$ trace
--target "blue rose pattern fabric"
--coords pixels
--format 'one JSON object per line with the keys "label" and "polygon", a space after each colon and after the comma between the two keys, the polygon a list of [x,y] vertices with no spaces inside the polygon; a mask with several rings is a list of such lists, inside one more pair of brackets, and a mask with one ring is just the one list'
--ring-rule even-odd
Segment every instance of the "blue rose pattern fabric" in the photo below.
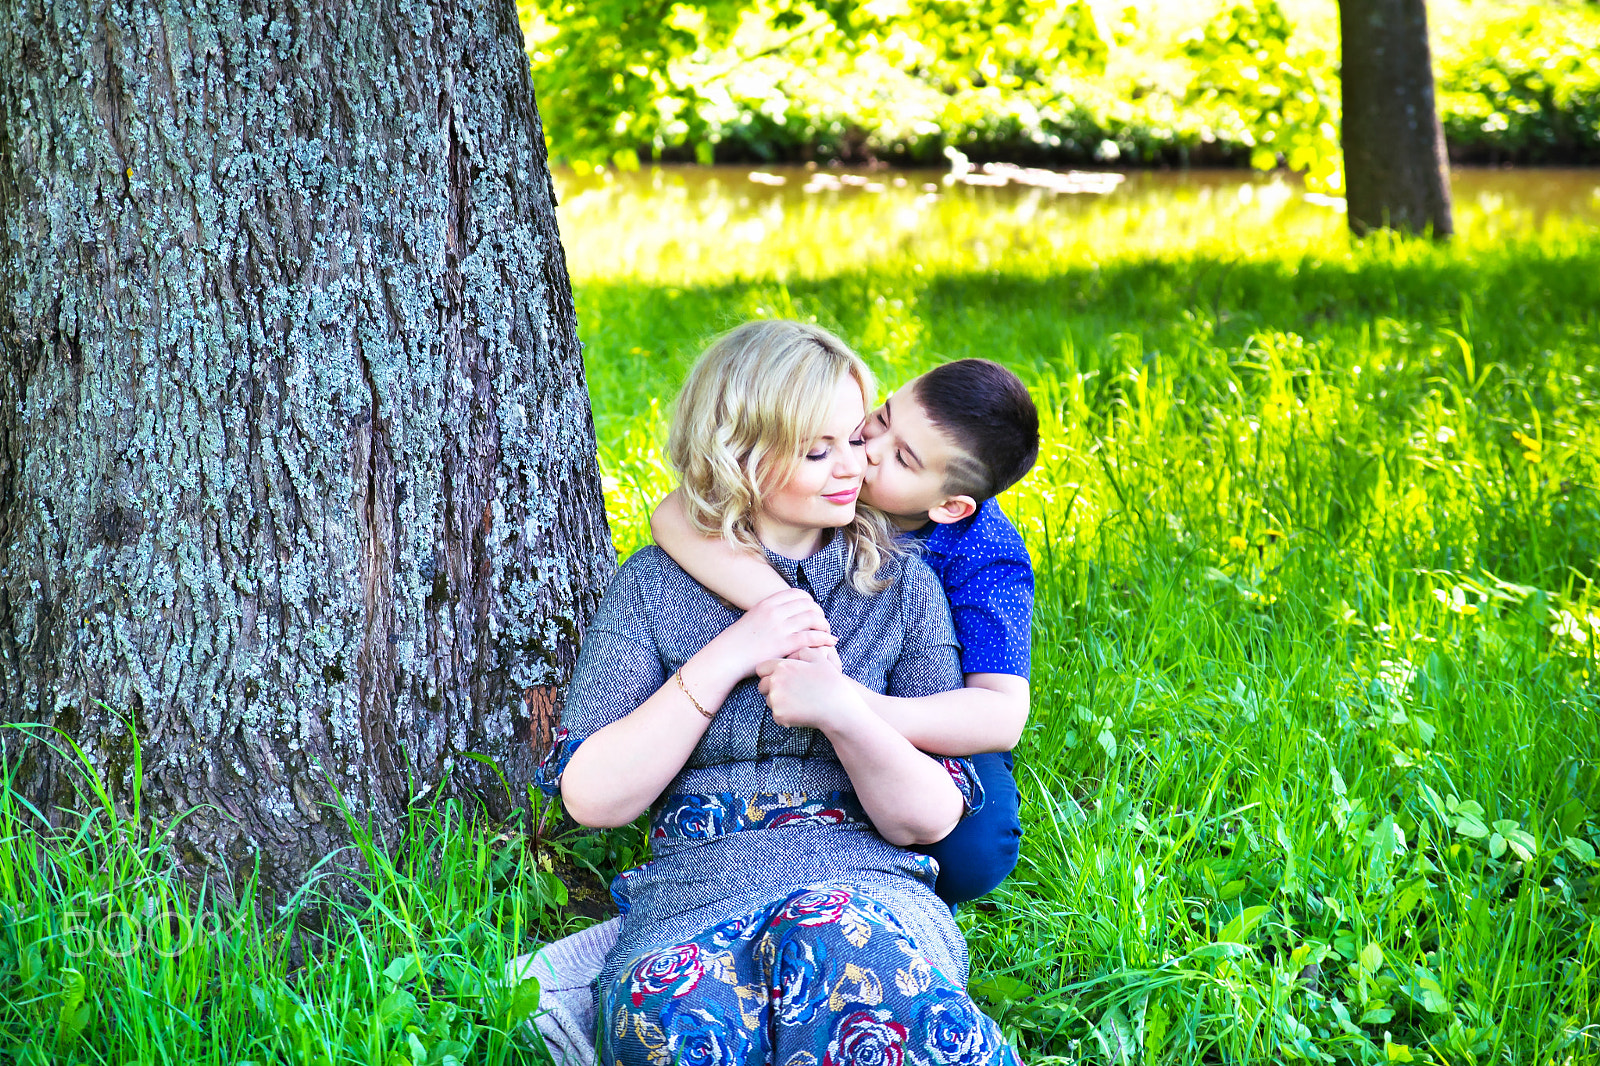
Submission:
{"label": "blue rose pattern fabric", "polygon": [[[853,790],[831,790],[817,795],[803,792],[765,792],[746,797],[732,792],[705,794],[680,793],[663,796],[651,821],[650,836],[651,840],[712,840],[734,832],[776,828],[794,828],[869,822],[868,817]],[[982,785],[969,759],[943,759],[942,763],[963,796],[964,812],[980,809],[984,800]]]}
{"label": "blue rose pattern fabric", "polygon": [[[707,794],[671,794],[658,799],[650,830],[651,839],[705,840],[744,830],[836,824],[869,820],[852,790],[835,790],[817,795],[789,792],[774,792],[745,796],[731,792]],[[565,728],[557,728],[536,772],[536,782],[552,794],[559,794],[556,783],[582,741],[573,738]],[[982,808],[985,798],[981,780],[970,759],[945,758],[940,760],[963,797],[963,817]]]}
{"label": "blue rose pattern fabric", "polygon": [[[664,797],[651,822],[650,837],[653,844],[665,841],[707,841],[738,832],[766,829],[843,825],[867,821],[867,814],[852,790],[832,790],[815,797],[802,792],[764,792],[745,798],[732,793],[702,794],[677,793]],[[974,806],[982,803],[982,787],[967,760],[944,759],[943,764],[959,787],[967,803]],[[610,886],[610,894],[621,915],[633,910],[628,885],[640,874],[656,864],[654,859],[616,875]],[[906,860],[919,868],[931,883],[938,871],[928,855],[909,852]],[[742,929],[754,919],[746,914],[715,927]],[[877,906],[863,901],[862,907]]]}
{"label": "blue rose pattern fabric", "polygon": [[647,952],[602,989],[606,1023],[599,1060],[619,1066],[731,1066],[752,1063],[803,1066],[1021,1066],[994,1023],[920,951],[888,909],[855,886],[841,883],[806,887],[759,910],[723,921],[692,941]]}

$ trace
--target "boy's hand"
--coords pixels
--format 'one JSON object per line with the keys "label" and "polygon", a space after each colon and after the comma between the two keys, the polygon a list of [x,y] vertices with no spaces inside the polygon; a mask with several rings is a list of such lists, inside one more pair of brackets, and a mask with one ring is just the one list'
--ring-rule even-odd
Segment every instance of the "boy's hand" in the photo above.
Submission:
{"label": "boy's hand", "polygon": [[826,731],[854,710],[860,713],[869,713],[856,695],[851,682],[837,667],[819,662],[804,661],[799,658],[763,661],[758,667],[759,689],[766,698],[777,724],[788,727],[808,727]]}
{"label": "boy's hand", "polygon": [[745,676],[755,673],[758,665],[771,659],[780,659],[804,650],[820,648],[831,649],[836,642],[821,608],[809,593],[799,589],[787,588],[765,598],[712,642],[719,646],[718,653],[741,667]]}
{"label": "boy's hand", "polygon": [[821,664],[837,670],[842,670],[842,664],[835,645],[803,648],[786,657],[792,660]]}

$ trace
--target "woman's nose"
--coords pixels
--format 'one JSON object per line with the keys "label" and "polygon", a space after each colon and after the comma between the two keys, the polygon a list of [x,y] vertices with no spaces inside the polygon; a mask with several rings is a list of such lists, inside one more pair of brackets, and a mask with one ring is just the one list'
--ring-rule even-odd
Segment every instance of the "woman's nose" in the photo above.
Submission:
{"label": "woman's nose", "polygon": [[836,470],[836,475],[842,478],[853,478],[863,476],[869,459],[867,455],[868,449],[861,445],[849,445],[840,451],[840,461]]}

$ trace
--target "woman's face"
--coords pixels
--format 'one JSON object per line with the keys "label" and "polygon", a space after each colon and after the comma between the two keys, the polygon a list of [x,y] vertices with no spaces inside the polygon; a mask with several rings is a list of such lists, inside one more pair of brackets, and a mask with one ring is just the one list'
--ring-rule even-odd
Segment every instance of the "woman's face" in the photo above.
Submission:
{"label": "woman's face", "polygon": [[817,549],[821,529],[841,527],[853,520],[866,463],[861,433],[865,412],[861,387],[852,375],[844,374],[835,384],[828,413],[820,432],[801,457],[787,483],[764,494],[755,524],[757,536],[773,550],[792,558],[802,558]]}

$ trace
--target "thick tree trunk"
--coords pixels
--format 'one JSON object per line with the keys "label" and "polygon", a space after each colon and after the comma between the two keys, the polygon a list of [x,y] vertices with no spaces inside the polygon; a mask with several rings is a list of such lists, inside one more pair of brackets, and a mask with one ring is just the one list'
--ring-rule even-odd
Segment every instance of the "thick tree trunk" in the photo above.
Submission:
{"label": "thick tree trunk", "polygon": [[[194,875],[237,879],[259,862],[267,891],[292,889],[316,861],[350,840],[334,794],[380,831],[396,825],[412,802],[452,794],[508,809],[504,788],[468,751],[494,758],[515,787],[530,776],[531,734],[569,670],[581,628],[615,566],[596,473],[594,436],[541,130],[512,0],[0,0],[0,721],[50,723],[75,739],[124,804],[132,800],[135,736],[143,752],[142,811],[165,823],[183,814],[176,852]],[[19,787],[46,813],[86,802],[72,768],[8,729],[4,757],[20,761]]]}
{"label": "thick tree trunk", "polygon": [[1424,0],[1340,0],[1342,69],[1342,143],[1350,229],[1360,235],[1382,226],[1444,238],[1453,232],[1447,156],[1435,96]]}

